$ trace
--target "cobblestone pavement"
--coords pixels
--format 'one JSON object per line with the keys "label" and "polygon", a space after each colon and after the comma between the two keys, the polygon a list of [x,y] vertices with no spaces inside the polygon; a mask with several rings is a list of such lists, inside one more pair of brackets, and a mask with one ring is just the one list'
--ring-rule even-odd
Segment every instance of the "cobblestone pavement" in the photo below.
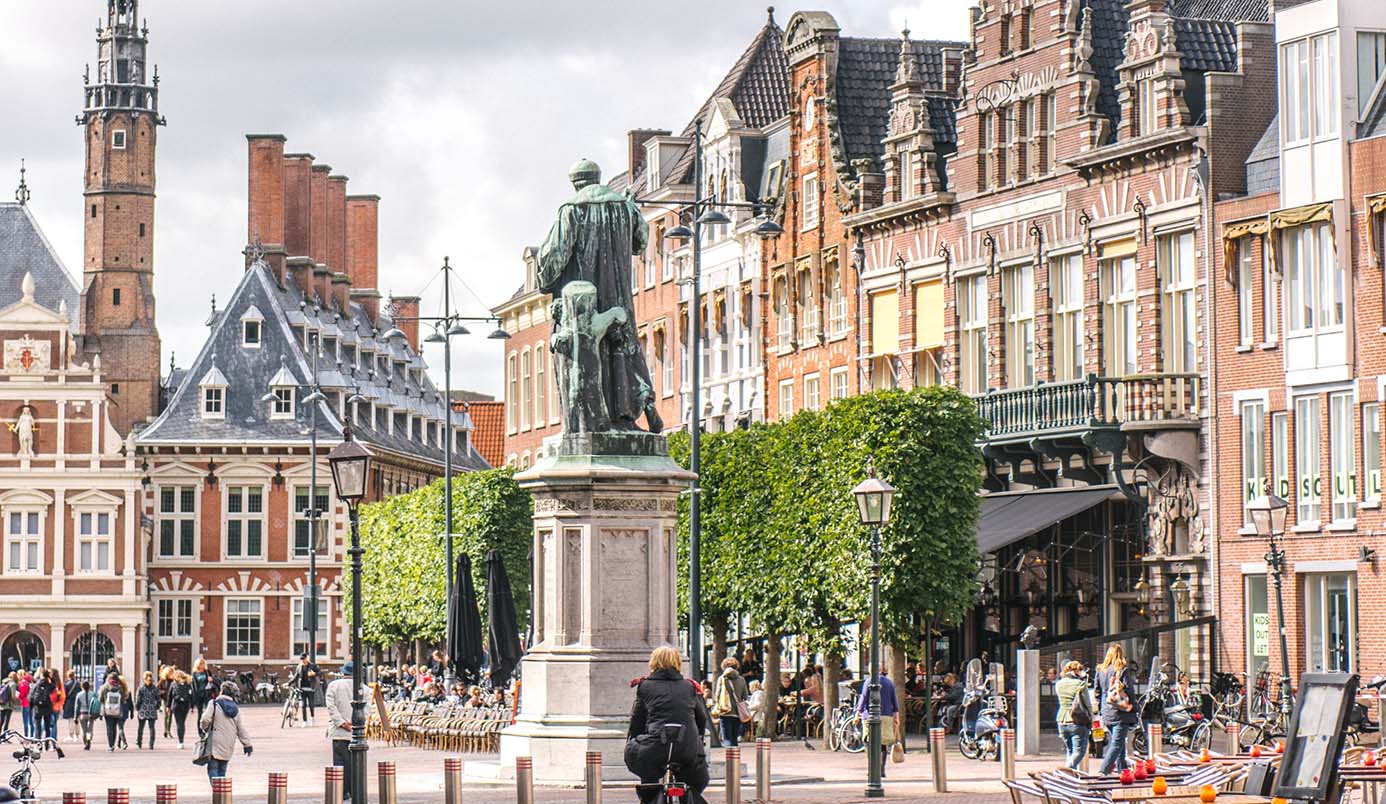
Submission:
{"label": "cobblestone pavement", "polygon": [[[66,759],[46,755],[37,765],[41,778],[37,786],[43,801],[61,800],[62,792],[84,792],[92,803],[104,802],[107,787],[127,787],[135,803],[152,802],[156,784],[177,784],[180,802],[209,802],[209,784],[203,769],[191,763],[193,739],[190,735],[183,749],[160,735],[154,751],[135,748],[133,721],[128,731],[130,749],[109,753],[103,741],[86,752],[79,744],[63,743]],[[291,802],[322,801],[322,768],[330,762],[330,747],[322,724],[309,729],[280,729],[275,708],[251,706],[242,709],[255,750],[252,757],[236,756],[230,765],[235,801],[265,802],[268,771],[288,772]],[[775,778],[793,781],[774,786],[774,801],[814,804],[864,801],[865,756],[808,750],[800,743],[775,743],[772,765]],[[887,798],[898,801],[965,800],[970,804],[1002,804],[1010,801],[999,782],[999,764],[970,762],[949,749],[949,795],[940,796],[932,791],[929,755],[912,751],[903,764],[890,764],[886,780]],[[373,744],[369,753],[374,789],[374,762],[387,759],[396,762],[400,804],[418,804],[442,802],[442,752]],[[502,804],[516,801],[513,786],[467,782],[464,800],[470,804]],[[583,790],[538,789],[536,803],[584,802]],[[630,786],[605,789],[604,803],[637,801]],[[1018,773],[1057,765],[1057,756],[1016,763]],[[725,800],[720,781],[715,780],[706,797],[716,804]],[[752,778],[743,779],[743,799],[749,801],[755,789]],[[742,763],[754,762],[753,750],[747,749]],[[12,771],[0,765],[0,776]],[[495,758],[476,756],[468,759],[491,760]]]}

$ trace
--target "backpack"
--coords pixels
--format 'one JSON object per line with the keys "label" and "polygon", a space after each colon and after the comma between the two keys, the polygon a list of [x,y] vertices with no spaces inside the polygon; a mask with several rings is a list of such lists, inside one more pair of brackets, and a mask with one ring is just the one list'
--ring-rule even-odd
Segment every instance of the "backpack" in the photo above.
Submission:
{"label": "backpack", "polygon": [[103,700],[101,706],[101,715],[108,717],[120,717],[122,713],[123,696],[119,688],[112,688],[102,696]]}
{"label": "backpack", "polygon": [[10,704],[13,694],[13,689],[12,685],[6,683],[0,686],[0,706],[6,706]]}
{"label": "backpack", "polygon": [[1091,726],[1093,719],[1093,714],[1088,702],[1089,690],[1085,684],[1076,693],[1071,706],[1070,713],[1073,723],[1082,726]]}
{"label": "backpack", "polygon": [[81,694],[86,696],[85,700],[86,714],[94,718],[100,716],[102,711],[100,697],[95,691],[86,691]]}

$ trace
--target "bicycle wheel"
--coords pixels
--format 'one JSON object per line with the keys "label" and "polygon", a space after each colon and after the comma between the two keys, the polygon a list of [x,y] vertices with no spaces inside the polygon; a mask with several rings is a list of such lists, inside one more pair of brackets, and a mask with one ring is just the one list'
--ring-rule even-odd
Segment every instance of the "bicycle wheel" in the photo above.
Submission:
{"label": "bicycle wheel", "polygon": [[1190,739],[1190,750],[1197,751],[1211,748],[1212,737],[1211,728],[1206,722],[1196,727]]}
{"label": "bicycle wheel", "polygon": [[961,754],[966,758],[970,760],[976,760],[982,757],[982,750],[978,741],[967,738],[965,734],[959,733],[958,748]]}
{"label": "bicycle wheel", "polygon": [[827,750],[835,752],[841,749],[840,729],[841,725],[840,719],[836,719],[826,727],[824,735]]}
{"label": "bicycle wheel", "polygon": [[838,738],[843,750],[849,753],[860,753],[866,750],[864,723],[853,718],[843,720],[840,727]]}
{"label": "bicycle wheel", "polygon": [[1131,744],[1131,749],[1134,756],[1143,758],[1147,756],[1149,747],[1147,734],[1145,728],[1138,728],[1133,730]]}
{"label": "bicycle wheel", "polygon": [[292,694],[286,698],[282,708],[281,728],[292,727],[296,719],[297,713],[297,709],[296,702]]}
{"label": "bicycle wheel", "polygon": [[1239,733],[1238,738],[1239,745],[1244,751],[1258,744],[1263,744],[1265,737],[1265,729],[1260,723],[1252,723],[1250,724],[1244,724]]}

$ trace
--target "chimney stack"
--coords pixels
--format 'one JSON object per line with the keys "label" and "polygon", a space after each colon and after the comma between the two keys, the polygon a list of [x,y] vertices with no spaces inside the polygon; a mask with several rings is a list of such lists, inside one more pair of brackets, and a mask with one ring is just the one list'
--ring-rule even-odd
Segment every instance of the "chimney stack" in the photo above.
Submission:
{"label": "chimney stack", "polygon": [[316,264],[327,264],[328,224],[328,180],[331,170],[330,165],[314,164],[311,169],[310,182],[310,209],[309,250],[308,254]]}
{"label": "chimney stack", "polygon": [[350,281],[346,273],[334,272],[331,276],[332,302],[344,317],[349,314],[350,288]]}
{"label": "chimney stack", "polygon": [[264,258],[282,286],[284,278],[284,233],[285,189],[283,159],[286,136],[278,134],[263,135],[247,135],[249,151],[248,192],[248,244],[260,243],[264,251]]}
{"label": "chimney stack", "polygon": [[320,305],[324,307],[329,307],[331,303],[331,279],[332,273],[329,267],[324,263],[314,263],[312,270],[314,292]]}
{"label": "chimney stack", "polygon": [[415,353],[419,353],[420,349],[418,316],[420,307],[420,296],[395,296],[393,299],[396,318],[394,325],[405,333],[406,339]]}
{"label": "chimney stack", "polygon": [[628,180],[634,182],[636,176],[644,165],[646,157],[645,143],[651,138],[657,136],[668,136],[671,132],[667,130],[643,129],[636,129],[628,132]]}
{"label": "chimney stack", "polygon": [[346,192],[348,177],[339,175],[330,175],[328,179],[327,212],[327,228],[326,263],[334,273],[344,273],[346,269]]}
{"label": "chimney stack", "polygon": [[285,189],[285,249],[288,256],[308,256],[310,252],[310,179],[314,156],[306,153],[287,154],[284,159]]}
{"label": "chimney stack", "polygon": [[363,306],[373,323],[378,322],[379,312],[378,273],[378,213],[380,197],[376,195],[351,195],[346,198],[346,266],[345,271],[350,279],[353,299]]}

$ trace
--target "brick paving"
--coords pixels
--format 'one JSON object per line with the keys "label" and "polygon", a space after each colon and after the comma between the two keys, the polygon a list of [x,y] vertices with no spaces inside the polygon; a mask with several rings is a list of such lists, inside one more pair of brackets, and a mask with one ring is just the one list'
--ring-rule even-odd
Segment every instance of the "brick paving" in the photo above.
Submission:
{"label": "brick paving", "polygon": [[[129,750],[107,753],[104,740],[87,753],[80,745],[64,744],[64,760],[48,755],[38,763],[40,796],[44,801],[60,800],[62,792],[84,792],[93,803],[104,802],[107,787],[128,787],[132,803],[153,802],[155,784],[176,783],[180,801],[202,802],[211,800],[204,769],[191,764],[192,740],[181,751],[173,741],[160,738],[154,751],[135,749],[132,723]],[[255,750],[252,757],[236,756],[229,765],[236,800],[265,801],[268,771],[288,772],[290,801],[322,801],[322,767],[330,762],[330,748],[323,728],[280,730],[276,708],[252,705],[242,710]],[[795,780],[775,787],[774,800],[809,804],[863,801],[865,756],[807,750],[801,743],[776,743],[772,763],[775,778]],[[371,744],[370,761],[393,760],[397,765],[397,784],[401,804],[441,802],[443,752]],[[966,799],[972,804],[1000,804],[1008,799],[999,782],[999,764],[968,762],[950,748],[948,799]],[[890,766],[886,782],[888,798],[901,802],[941,798],[932,791],[929,756],[911,752],[904,763]],[[512,785],[467,782],[465,800],[471,804],[499,804],[516,800]],[[582,790],[542,788],[536,791],[536,802],[583,802]],[[613,786],[603,791],[606,802],[636,801],[630,786]],[[1056,765],[1056,757],[1018,762],[1018,772]],[[723,802],[723,789],[717,781],[707,794],[710,802]],[[753,778],[743,779],[743,799],[749,801],[754,791]],[[474,756],[470,759],[493,760],[493,756]],[[372,801],[376,799],[372,772]]]}

